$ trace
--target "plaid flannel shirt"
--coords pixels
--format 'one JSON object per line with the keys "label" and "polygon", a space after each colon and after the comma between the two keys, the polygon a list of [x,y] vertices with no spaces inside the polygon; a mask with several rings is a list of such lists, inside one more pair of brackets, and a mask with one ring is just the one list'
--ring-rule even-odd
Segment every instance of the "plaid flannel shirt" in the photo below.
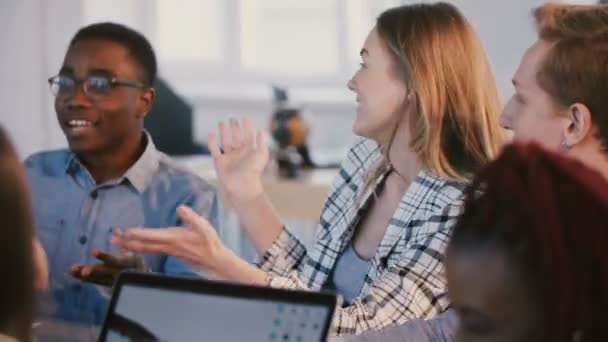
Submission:
{"label": "plaid flannel shirt", "polygon": [[[352,304],[337,309],[333,323],[333,334],[338,335],[358,334],[369,330],[376,330],[417,318],[428,319],[448,308],[446,281],[444,275],[444,253],[453,225],[462,211],[465,183],[454,182],[434,176],[425,171],[421,171],[405,193],[373,258],[360,295]],[[364,139],[356,143],[350,151],[331,187],[330,193],[322,211],[314,245],[308,249],[286,228],[261,258],[258,265],[262,270],[273,273],[271,287],[295,289],[322,290],[334,268],[334,264],[353,236],[359,210],[373,191],[373,187],[361,196],[367,175],[383,157],[378,145],[372,141]]]}

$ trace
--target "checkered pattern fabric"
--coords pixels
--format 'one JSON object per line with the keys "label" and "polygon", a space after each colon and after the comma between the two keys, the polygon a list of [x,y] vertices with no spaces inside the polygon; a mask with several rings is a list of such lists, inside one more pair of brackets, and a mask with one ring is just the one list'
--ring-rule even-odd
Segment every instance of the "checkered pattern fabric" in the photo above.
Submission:
{"label": "checkered pattern fabric", "polygon": [[[417,318],[428,319],[445,310],[448,305],[443,259],[445,250],[453,225],[463,209],[464,190],[466,184],[435,177],[426,171],[421,171],[405,193],[390,222],[384,237],[373,259],[360,296],[351,304],[337,309],[333,324],[333,334],[338,335],[358,334],[368,330],[376,330]],[[292,289],[322,290],[328,279],[340,254],[350,243],[359,220],[360,209],[374,189],[363,189],[367,176],[383,157],[377,144],[368,140],[361,140],[356,143],[349,152],[333,184],[321,215],[315,242],[308,250],[286,227],[271,247],[260,259],[259,267],[273,274],[271,286]]]}

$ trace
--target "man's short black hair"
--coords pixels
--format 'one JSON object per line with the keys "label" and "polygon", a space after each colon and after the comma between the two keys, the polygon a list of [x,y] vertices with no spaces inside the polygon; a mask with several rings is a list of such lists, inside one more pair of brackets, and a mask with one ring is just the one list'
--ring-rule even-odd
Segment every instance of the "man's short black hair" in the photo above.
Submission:
{"label": "man's short black hair", "polygon": [[157,71],[157,65],[155,53],[150,43],[143,35],[136,31],[123,25],[109,22],[103,22],[89,25],[80,29],[72,39],[69,46],[71,47],[76,43],[80,41],[97,39],[102,40],[106,40],[118,43],[127,48],[136,62],[140,65],[143,71],[143,82],[147,85],[151,87],[155,80]]}

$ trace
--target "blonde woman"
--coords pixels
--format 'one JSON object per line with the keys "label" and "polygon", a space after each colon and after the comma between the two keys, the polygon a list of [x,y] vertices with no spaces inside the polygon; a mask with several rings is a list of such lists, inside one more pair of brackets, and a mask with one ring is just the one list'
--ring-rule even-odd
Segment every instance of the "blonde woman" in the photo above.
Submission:
{"label": "blonde woman", "polygon": [[446,3],[401,6],[381,13],[361,50],[361,67],[347,85],[357,96],[357,114],[353,127],[354,132],[362,138],[348,153],[336,178],[322,212],[314,245],[308,250],[283,224],[265,195],[261,181],[262,171],[268,160],[268,150],[249,120],[220,123],[221,150],[214,135],[210,135],[210,145],[220,181],[261,257],[258,266],[252,266],[229,251],[206,221],[185,207],[178,208],[179,216],[192,227],[188,229],[154,230],[135,228],[114,236],[114,243],[131,250],[143,252],[162,252],[182,258],[200,267],[217,279],[291,289],[332,289],[344,297],[344,305],[336,312],[333,328],[336,335],[357,334],[370,329],[378,329],[417,318],[430,318],[447,309],[444,252],[452,227],[462,208],[463,190],[471,176],[498,153],[503,140],[498,120],[499,102],[494,79],[485,53],[471,26],[456,8]]}
{"label": "blonde woman", "polygon": [[[549,151],[562,154],[578,161],[608,180],[608,159],[605,147],[608,143],[608,100],[605,95],[608,90],[608,73],[604,65],[608,57],[608,5],[573,5],[548,3],[534,9],[533,13],[538,39],[526,51],[513,78],[514,94],[507,103],[501,116],[504,127],[511,130],[515,141],[520,143],[535,142]],[[452,251],[459,249],[448,260],[448,271],[456,281],[449,284],[453,309],[432,320],[412,320],[401,326],[350,338],[349,342],[383,341],[387,342],[416,341],[454,341],[458,329],[461,341],[494,340],[523,340],[514,335],[540,334],[530,340],[541,341],[544,333],[546,341],[600,341],[602,323],[594,324],[593,319],[601,319],[605,305],[600,293],[593,295],[592,304],[580,304],[588,299],[583,296],[567,301],[567,295],[552,295],[560,300],[537,304],[541,297],[525,298],[521,294],[538,293],[541,284],[548,283],[552,290],[556,288],[551,276],[562,275],[562,287],[566,293],[571,294],[586,286],[581,278],[564,276],[568,270],[565,262],[560,261],[558,270],[543,273],[543,278],[523,286],[515,274],[538,261],[540,256],[517,266],[520,270],[498,269],[501,275],[507,270],[509,281],[496,280],[496,273],[485,272],[482,279],[470,274],[481,268],[477,264],[493,259],[479,252],[483,246],[480,241],[510,225],[470,224],[476,220],[466,219],[458,225],[461,231],[468,230],[468,243],[452,241]],[[511,147],[510,157],[505,156],[492,167],[493,176],[482,176],[497,188],[502,182],[509,191],[495,191],[479,199],[469,199],[482,205],[497,205],[510,196],[531,200],[523,207],[512,206],[492,211],[494,216],[501,214],[512,221],[524,207],[539,215],[544,225],[536,227],[531,223],[512,225],[514,229],[526,226],[522,233],[543,228],[539,236],[546,238],[544,245],[561,237],[558,227],[564,230],[573,229],[568,225],[569,219],[552,219],[551,210],[536,211],[533,207],[547,204],[511,189],[526,178],[552,182],[549,174],[539,178],[539,173],[547,172],[555,162],[547,162],[524,165],[543,154],[530,147],[521,149],[535,151],[519,156],[521,147]],[[555,209],[564,215],[580,212],[578,228],[591,229],[584,237],[602,233],[593,226],[579,223],[593,215],[590,205],[580,207],[589,211],[575,210],[563,185],[577,177],[560,172],[561,185],[548,187],[562,191],[549,198],[550,192],[546,192],[544,201],[551,197],[550,206],[565,205],[571,209],[568,213]],[[596,185],[591,190],[604,188],[595,177],[579,166],[583,179]],[[577,246],[568,246],[568,251],[580,258],[595,252],[590,244],[583,253],[576,252]],[[585,262],[572,263],[589,275],[601,269],[579,267]],[[511,254],[523,252],[512,248],[512,238],[502,249]],[[589,192],[581,182],[577,199]],[[494,244],[499,238],[486,250],[494,253],[499,250]],[[529,183],[528,193],[543,193],[532,191],[536,183]],[[562,303],[562,311],[550,307],[555,303]],[[571,319],[577,316],[586,315],[584,319]],[[550,322],[562,319],[566,324]],[[576,282],[574,290],[566,287]],[[552,256],[547,256],[546,260],[557,260]],[[505,302],[498,302],[495,298],[503,298]],[[543,296],[551,291],[541,290]],[[566,252],[559,257],[569,257]],[[557,222],[552,226],[545,222]]]}

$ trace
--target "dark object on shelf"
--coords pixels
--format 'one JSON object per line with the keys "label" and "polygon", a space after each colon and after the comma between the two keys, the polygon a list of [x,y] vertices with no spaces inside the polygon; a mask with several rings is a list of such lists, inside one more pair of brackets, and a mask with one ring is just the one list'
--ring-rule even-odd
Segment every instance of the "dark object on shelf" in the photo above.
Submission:
{"label": "dark object on shelf", "polygon": [[144,121],[144,127],[151,135],[158,150],[172,156],[200,154],[209,154],[208,147],[194,142],[193,135],[193,119],[192,115],[193,111],[192,107],[171,89],[167,83],[159,78],[154,85],[156,92],[156,98],[151,110],[146,117]]}
{"label": "dark object on shelf", "polygon": [[285,89],[273,85],[273,89],[275,108],[271,120],[270,129],[273,137],[277,144],[276,158],[280,176],[291,178],[297,177],[299,168],[314,168],[315,164],[311,159],[307,144],[307,140],[309,131],[309,126],[302,115],[300,109],[289,106],[287,93]]}

